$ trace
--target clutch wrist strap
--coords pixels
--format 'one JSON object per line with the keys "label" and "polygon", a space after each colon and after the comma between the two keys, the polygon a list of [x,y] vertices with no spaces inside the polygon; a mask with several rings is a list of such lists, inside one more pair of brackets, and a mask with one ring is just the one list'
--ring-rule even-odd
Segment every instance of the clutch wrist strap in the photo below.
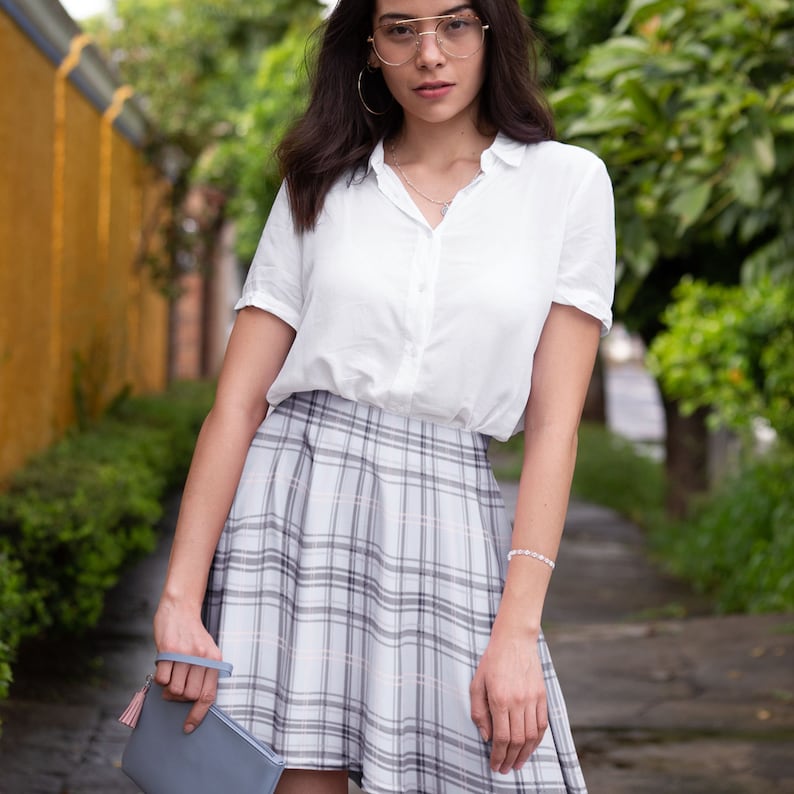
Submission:
{"label": "clutch wrist strap", "polygon": [[155,659],[155,664],[162,661],[166,661],[184,663],[218,670],[220,677],[227,677],[231,676],[233,668],[232,664],[227,662],[214,660],[202,657],[169,652],[159,652]]}

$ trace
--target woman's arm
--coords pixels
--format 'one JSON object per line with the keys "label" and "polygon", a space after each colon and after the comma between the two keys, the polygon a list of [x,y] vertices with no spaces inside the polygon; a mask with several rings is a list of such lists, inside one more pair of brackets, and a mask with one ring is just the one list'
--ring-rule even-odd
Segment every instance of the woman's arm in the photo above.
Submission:
{"label": "woman's arm", "polygon": [[[525,449],[511,547],[533,550],[552,559],[556,557],[565,518],[576,455],[577,431],[598,346],[601,322],[573,307],[553,303],[535,355],[531,392],[525,416]],[[551,574],[551,567],[532,557],[514,557],[509,565],[501,603],[492,629],[491,638],[471,685],[472,717],[485,740],[493,740],[491,768],[503,772],[521,768],[540,741],[547,726],[545,685],[537,648],[543,605]]]}
{"label": "woman's arm", "polygon": [[[239,312],[227,348],[214,402],[199,434],[183,495],[164,587],[154,621],[155,644],[159,650],[220,659],[220,652],[201,622],[201,610],[211,561],[236,490],[250,443],[268,408],[265,395],[282,366],[296,333],[292,328],[274,315],[253,307],[246,307]],[[175,699],[197,701],[184,724],[188,732],[200,723],[216,695],[217,672],[185,664],[159,663],[155,680],[166,688],[166,696]]]}

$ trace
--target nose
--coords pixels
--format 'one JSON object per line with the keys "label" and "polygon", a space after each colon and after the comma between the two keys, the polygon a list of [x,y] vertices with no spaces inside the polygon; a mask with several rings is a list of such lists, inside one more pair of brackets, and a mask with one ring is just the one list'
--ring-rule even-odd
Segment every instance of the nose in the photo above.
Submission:
{"label": "nose", "polygon": [[417,54],[416,58],[419,65],[432,66],[436,66],[442,64],[445,60],[445,56],[439,45],[436,33],[436,31],[432,30],[417,33]]}

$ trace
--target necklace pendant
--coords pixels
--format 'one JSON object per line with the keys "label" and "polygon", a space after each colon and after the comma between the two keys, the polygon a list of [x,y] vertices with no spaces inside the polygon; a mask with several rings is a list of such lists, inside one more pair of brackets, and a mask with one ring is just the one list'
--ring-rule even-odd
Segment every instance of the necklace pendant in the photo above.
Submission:
{"label": "necklace pendant", "polygon": [[450,207],[450,203],[448,202],[444,202],[441,207],[440,211],[442,216],[446,215]]}

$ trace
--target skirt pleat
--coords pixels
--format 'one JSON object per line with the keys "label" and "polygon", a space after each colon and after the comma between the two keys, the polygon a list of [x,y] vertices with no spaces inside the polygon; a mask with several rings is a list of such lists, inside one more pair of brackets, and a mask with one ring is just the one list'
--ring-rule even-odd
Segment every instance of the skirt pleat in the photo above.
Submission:
{"label": "skirt pleat", "polygon": [[473,794],[582,794],[586,792],[569,727],[565,705],[544,638],[539,639],[549,707],[550,728],[522,771],[501,775],[489,769],[490,745],[483,742],[470,717],[469,685],[487,644],[502,590],[512,529],[486,455],[487,439],[482,435],[388,412],[322,392],[295,394],[272,410],[255,435],[210,574],[205,609],[206,625],[235,669],[233,677],[219,685],[218,704],[285,757],[288,768],[347,769],[368,794],[420,794],[466,792]]}

